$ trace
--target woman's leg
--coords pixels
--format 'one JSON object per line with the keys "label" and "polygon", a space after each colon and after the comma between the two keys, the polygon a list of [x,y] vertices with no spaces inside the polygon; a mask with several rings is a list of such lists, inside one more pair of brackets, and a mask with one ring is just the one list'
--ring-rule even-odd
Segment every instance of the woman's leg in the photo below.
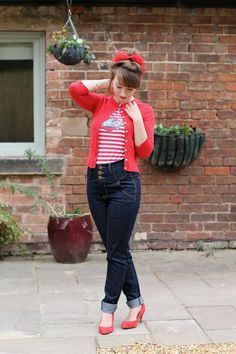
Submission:
{"label": "woman's leg", "polygon": [[107,231],[106,235],[107,247],[107,259],[108,263],[105,290],[106,295],[103,301],[103,306],[107,307],[107,304],[117,304],[121,291],[123,290],[127,298],[127,303],[129,307],[138,307],[143,301],[140,295],[139,285],[129,246],[130,239],[140,204],[140,182],[138,174],[131,174],[120,180],[120,184],[114,193],[111,194],[112,196],[109,202],[107,214]]}
{"label": "woman's leg", "polygon": [[[116,309],[118,300],[122,289],[127,298],[127,303],[130,308],[138,306],[144,302],[140,296],[139,285],[129,246],[130,239],[140,204],[140,182],[138,174],[134,173],[132,178],[129,174],[125,179],[123,177],[115,181],[115,183],[106,185],[98,177],[101,170],[97,169],[89,169],[87,182],[87,193],[90,210],[107,252],[107,259],[108,263],[105,290],[105,297],[102,303],[102,312],[113,313]],[[108,166],[104,174],[109,182],[114,179],[114,175],[107,172]],[[121,177],[125,175],[122,169],[115,174],[121,173]]]}

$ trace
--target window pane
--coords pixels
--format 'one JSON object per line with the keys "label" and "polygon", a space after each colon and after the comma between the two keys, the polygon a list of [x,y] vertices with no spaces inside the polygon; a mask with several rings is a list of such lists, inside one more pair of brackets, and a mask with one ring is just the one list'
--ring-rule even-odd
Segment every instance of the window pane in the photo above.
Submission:
{"label": "window pane", "polygon": [[0,60],[0,142],[34,142],[33,107],[33,60]]}

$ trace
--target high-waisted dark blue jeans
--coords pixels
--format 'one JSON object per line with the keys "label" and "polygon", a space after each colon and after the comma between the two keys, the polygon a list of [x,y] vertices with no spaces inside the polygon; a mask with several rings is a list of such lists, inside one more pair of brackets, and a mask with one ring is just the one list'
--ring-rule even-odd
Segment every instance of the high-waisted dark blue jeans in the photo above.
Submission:
{"label": "high-waisted dark blue jeans", "polygon": [[96,168],[88,168],[87,179],[87,193],[90,210],[107,252],[107,273],[105,285],[105,297],[102,301],[101,308],[103,312],[112,313],[116,310],[117,305],[122,289],[127,299],[127,305],[131,308],[140,306],[143,302],[141,295],[137,276],[130,251],[129,243],[140,204],[140,180],[138,172],[126,172],[124,169],[124,160],[108,164],[96,165]]}

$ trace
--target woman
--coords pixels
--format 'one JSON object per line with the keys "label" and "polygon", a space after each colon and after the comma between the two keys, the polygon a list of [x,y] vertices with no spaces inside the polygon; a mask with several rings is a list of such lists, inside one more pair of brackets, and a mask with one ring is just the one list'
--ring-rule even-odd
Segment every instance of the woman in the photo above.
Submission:
{"label": "woman", "polygon": [[[110,79],[96,80],[85,80],[72,83],[69,88],[70,93],[74,101],[80,106],[94,114],[91,127],[90,148],[88,160],[87,185],[87,194],[90,210],[107,252],[107,273],[105,285],[105,296],[101,304],[102,313],[99,328],[99,334],[110,334],[114,329],[114,314],[122,290],[127,298],[127,304],[130,309],[127,317],[122,323],[122,329],[134,328],[142,318],[145,311],[144,301],[141,295],[137,276],[130,252],[129,243],[140,204],[140,182],[137,156],[145,160],[153,150],[154,122],[154,114],[151,106],[140,101],[134,97],[136,89],[139,88],[144,70],[144,60],[140,55],[126,51],[119,51],[112,60]],[[97,94],[101,90],[108,90],[112,95]]]}

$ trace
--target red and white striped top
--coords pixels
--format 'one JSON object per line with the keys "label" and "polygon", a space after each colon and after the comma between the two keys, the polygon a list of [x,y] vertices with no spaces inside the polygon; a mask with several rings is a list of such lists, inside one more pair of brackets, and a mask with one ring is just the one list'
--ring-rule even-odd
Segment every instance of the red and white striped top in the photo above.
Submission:
{"label": "red and white striped top", "polygon": [[119,106],[116,111],[112,113],[110,117],[102,123],[99,133],[99,137],[98,154],[96,163],[101,164],[115,162],[119,160],[124,159],[125,155],[124,156],[125,146],[125,126],[123,120],[123,112]]}

